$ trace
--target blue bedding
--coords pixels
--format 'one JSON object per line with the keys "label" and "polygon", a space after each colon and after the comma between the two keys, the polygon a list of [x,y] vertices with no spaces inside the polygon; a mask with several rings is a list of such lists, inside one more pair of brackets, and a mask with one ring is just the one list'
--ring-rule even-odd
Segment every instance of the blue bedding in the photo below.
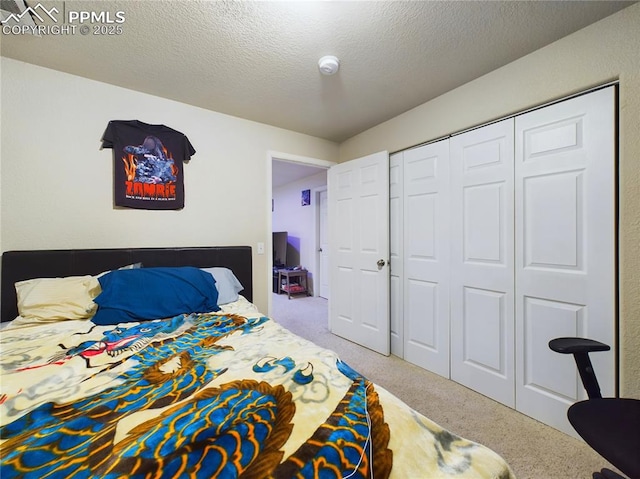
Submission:
{"label": "blue bedding", "polygon": [[217,303],[218,293],[213,275],[194,267],[159,267],[111,271],[98,279],[103,291],[94,300],[99,306],[93,322],[100,325],[114,325],[119,323],[169,317],[184,313],[193,313],[214,312],[220,309]]}

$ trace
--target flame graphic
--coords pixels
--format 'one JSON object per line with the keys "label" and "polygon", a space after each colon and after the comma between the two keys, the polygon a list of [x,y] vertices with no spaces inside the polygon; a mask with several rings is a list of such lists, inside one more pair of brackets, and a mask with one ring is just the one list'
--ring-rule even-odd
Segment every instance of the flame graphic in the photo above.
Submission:
{"label": "flame graphic", "polygon": [[128,154],[127,157],[123,157],[122,159],[124,163],[125,172],[127,177],[127,181],[133,181],[135,177],[136,167],[137,163],[134,154]]}
{"label": "flame graphic", "polygon": [[[164,152],[165,156],[168,160],[173,160],[172,153],[167,150],[164,146],[162,148]],[[175,176],[179,175],[178,174],[178,169],[174,162],[171,165],[172,174]]]}

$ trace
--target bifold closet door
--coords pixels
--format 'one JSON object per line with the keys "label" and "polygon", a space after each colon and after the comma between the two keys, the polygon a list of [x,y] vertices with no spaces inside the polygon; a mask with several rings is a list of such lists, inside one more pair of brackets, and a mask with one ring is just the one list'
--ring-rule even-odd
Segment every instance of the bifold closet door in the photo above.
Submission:
{"label": "bifold closet door", "polygon": [[390,316],[391,354],[404,358],[403,319],[403,294],[404,272],[402,252],[403,248],[403,164],[404,152],[399,152],[389,156],[390,169],[389,174],[390,187],[389,192],[390,249]]}
{"label": "bifold closet door", "polygon": [[513,140],[515,121],[511,118],[455,136],[451,140],[450,176],[451,180],[451,379],[511,407],[515,407],[514,299],[514,204],[513,167],[514,149]]}
{"label": "bifold closet door", "polygon": [[404,281],[403,286],[404,302],[403,313],[404,359],[426,369],[448,378],[450,373],[449,320],[449,247],[448,243],[449,205],[449,139],[404,151],[403,170],[403,235]]}
{"label": "bifold closet door", "polygon": [[571,336],[587,337],[610,344],[612,351],[592,354],[592,361],[604,396],[614,395],[615,359],[615,154],[615,87],[603,89],[533,111],[516,118],[516,159],[515,166],[516,200],[516,329],[517,372],[516,409],[568,433],[574,433],[566,418],[567,406],[585,396],[572,356],[559,355],[548,348],[548,341],[556,337]]}

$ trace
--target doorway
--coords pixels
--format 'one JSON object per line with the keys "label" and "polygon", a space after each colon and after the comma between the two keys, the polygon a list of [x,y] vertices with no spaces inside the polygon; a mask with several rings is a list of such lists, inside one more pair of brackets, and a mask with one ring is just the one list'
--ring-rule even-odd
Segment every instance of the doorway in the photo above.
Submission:
{"label": "doorway", "polygon": [[[328,296],[328,280],[322,280],[322,265],[328,250],[320,245],[326,235],[326,223],[320,224],[320,221],[326,221],[326,214],[321,212],[321,203],[326,200],[326,182],[327,170],[336,163],[323,160],[276,152],[269,152],[267,170],[267,190],[271,209],[268,219],[267,246],[266,251],[273,251],[273,232],[287,233],[287,250],[285,268],[301,267],[308,271],[308,285],[309,293],[316,297],[320,296],[324,297]],[[274,259],[270,253],[266,259],[269,273],[268,283],[269,291],[278,290],[274,286]],[[268,310],[271,315],[276,292],[269,295]],[[303,299],[302,294],[285,303],[294,304],[293,299]]]}

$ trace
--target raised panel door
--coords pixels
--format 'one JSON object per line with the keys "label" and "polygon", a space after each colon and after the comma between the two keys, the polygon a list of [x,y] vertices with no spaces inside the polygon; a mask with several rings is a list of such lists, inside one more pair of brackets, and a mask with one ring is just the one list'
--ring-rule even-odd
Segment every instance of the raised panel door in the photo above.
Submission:
{"label": "raised panel door", "polygon": [[455,136],[451,140],[451,379],[511,407],[515,406],[514,324],[513,201],[513,119],[509,119]]}
{"label": "raised panel door", "polygon": [[449,140],[442,140],[437,142],[405,151],[403,162],[403,250],[404,296],[403,315],[404,359],[431,371],[448,378],[450,373],[449,350],[449,252],[448,236],[449,214]]}
{"label": "raised panel door", "polygon": [[516,120],[516,345],[517,357],[516,408],[528,415],[571,434],[575,434],[566,417],[566,410],[573,402],[586,397],[571,356],[560,355],[548,349],[548,341],[556,337],[577,336],[599,340],[611,346],[613,350],[590,355],[604,396],[614,395],[615,389],[615,180],[615,102],[614,87],[609,87],[518,116]]}

